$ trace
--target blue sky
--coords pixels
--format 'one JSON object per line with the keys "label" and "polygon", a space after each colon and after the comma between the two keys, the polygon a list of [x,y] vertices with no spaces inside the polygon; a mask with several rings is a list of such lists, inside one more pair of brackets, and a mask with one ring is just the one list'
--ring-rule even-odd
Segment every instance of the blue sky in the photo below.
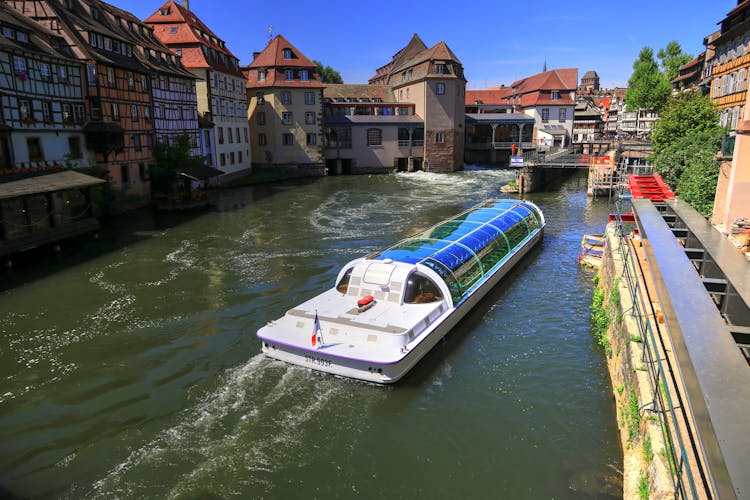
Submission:
{"label": "blue sky", "polygon": [[[443,39],[462,62],[470,90],[505,84],[541,71],[545,62],[548,68],[578,67],[580,76],[589,69],[597,71],[604,87],[625,86],[632,71],[632,64],[644,46],[651,46],[655,52],[672,40],[678,41],[686,52],[696,55],[703,50],[703,37],[718,29],[717,23],[737,4],[736,0],[697,1],[693,0],[637,0],[610,2],[567,2],[540,0],[532,3],[476,0],[464,3],[456,0],[354,2],[335,0],[300,1],[190,0],[190,9],[223,39],[242,64],[250,64],[253,51],[262,50],[268,42],[270,26],[275,34],[282,34],[309,58],[319,60],[340,72],[346,83],[363,83],[417,32],[428,47]],[[109,0],[112,4],[129,11],[142,19],[154,12],[164,2],[149,0]]]}

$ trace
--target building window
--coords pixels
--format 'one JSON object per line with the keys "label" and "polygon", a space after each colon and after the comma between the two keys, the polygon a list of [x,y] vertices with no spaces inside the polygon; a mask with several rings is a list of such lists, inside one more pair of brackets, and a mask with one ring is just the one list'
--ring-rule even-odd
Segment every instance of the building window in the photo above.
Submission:
{"label": "building window", "polygon": [[288,125],[292,123],[292,119],[293,115],[292,112],[282,112],[282,124]]}
{"label": "building window", "polygon": [[220,161],[220,166],[225,166],[226,164],[226,158],[225,153],[220,153],[219,157]]}
{"label": "building window", "polygon": [[26,141],[27,141],[27,145],[29,161],[44,161],[44,156],[40,137],[28,137]]}
{"label": "building window", "polygon": [[120,168],[121,180],[121,184],[128,184],[130,181],[130,177],[129,166],[126,164],[122,164]]}
{"label": "building window", "polygon": [[17,56],[13,56],[13,61],[14,71],[17,73],[23,74],[25,77],[26,67],[26,62],[25,58]]}
{"label": "building window", "polygon": [[307,70],[300,70],[299,75],[301,81],[308,81],[309,79],[309,75]]}
{"label": "building window", "polygon": [[218,132],[218,143],[220,144],[224,144],[224,138],[223,127],[219,127],[217,128]]}
{"label": "building window", "polygon": [[551,100],[559,100],[560,95],[559,92],[560,91],[552,91],[551,94]]}
{"label": "building window", "polygon": [[315,124],[316,118],[315,113],[313,112],[306,112],[305,115],[305,123],[308,124]]}
{"label": "building window", "polygon": [[305,92],[305,104],[310,105],[314,105],[315,103],[315,96],[314,92],[310,91],[306,91],[308,92]]}
{"label": "building window", "polygon": [[559,122],[565,122],[566,120],[567,109],[565,108],[560,108],[559,111]]}
{"label": "building window", "polygon": [[293,70],[286,70],[285,73],[285,78],[288,82],[289,81],[294,79],[294,74]]}
{"label": "building window", "polygon": [[258,112],[256,115],[256,120],[258,125],[265,125],[266,121],[266,119],[265,112]]}
{"label": "building window", "polygon": [[231,165],[235,164],[235,154],[234,152],[230,152],[229,155],[230,163]]}
{"label": "building window", "polygon": [[233,137],[233,132],[231,127],[227,127],[227,133],[228,143],[231,144],[234,142]]}
{"label": "building window", "polygon": [[58,66],[58,77],[61,82],[66,82],[68,78],[67,67],[65,66]]}
{"label": "building window", "polygon": [[89,84],[95,84],[96,82],[96,68],[94,64],[88,64],[86,65],[87,75],[87,80]]}
{"label": "building window", "polygon": [[62,103],[61,105],[63,124],[69,124],[73,123],[73,119],[72,108],[71,104],[67,103]]}
{"label": "building window", "polygon": [[549,120],[549,108],[542,108],[541,111],[541,118],[543,123],[547,123]]}
{"label": "building window", "polygon": [[135,90],[135,81],[134,76],[132,72],[128,72],[127,75],[128,86],[129,90]]}
{"label": "building window", "polygon": [[287,48],[283,49],[283,58],[286,59],[292,59],[292,53],[291,49]]}
{"label": "building window", "polygon": [[258,82],[265,82],[266,78],[266,70],[258,70]]}
{"label": "building window", "polygon": [[81,124],[85,122],[85,110],[84,105],[75,105],[74,109],[75,117],[75,122],[79,124]]}
{"label": "building window", "polygon": [[257,92],[256,95],[257,104],[260,105],[264,105],[265,103],[264,94],[261,92]]}
{"label": "building window", "polygon": [[436,86],[436,93],[440,95],[445,94],[445,84],[443,83],[437,83]]}
{"label": "building window", "polygon": [[317,144],[317,134],[313,133],[308,133],[307,136],[307,145],[309,146],[313,146]]}
{"label": "building window", "polygon": [[445,74],[446,72],[446,65],[444,64],[436,64],[436,73],[439,74]]}
{"label": "building window", "polygon": [[137,105],[131,105],[131,117],[133,121],[137,121],[138,119],[138,110]]}
{"label": "building window", "polygon": [[46,123],[51,123],[52,121],[51,103],[47,101],[42,101],[41,103],[42,107],[43,121]]}
{"label": "building window", "polygon": [[290,91],[283,91],[281,94],[281,98],[282,104],[287,105],[293,104],[292,103],[292,96]]}
{"label": "building window", "polygon": [[293,134],[287,133],[286,133],[282,135],[282,141],[283,145],[287,146],[295,144],[294,143],[294,138]]}
{"label": "building window", "polygon": [[40,63],[40,75],[43,80],[51,80],[51,72],[50,65],[47,63],[42,63],[44,62]]}
{"label": "building window", "polygon": [[442,132],[436,132],[435,137],[435,142],[438,143],[443,143],[445,142],[444,137],[444,133]]}
{"label": "building window", "polygon": [[78,159],[82,158],[82,154],[81,141],[80,137],[69,137],[68,139],[69,153],[70,157],[74,159]]}
{"label": "building window", "polygon": [[21,121],[31,121],[32,119],[31,108],[31,104],[29,100],[23,100],[19,99],[18,101]]}
{"label": "building window", "polygon": [[107,67],[107,77],[108,85],[111,87],[116,87],[116,82],[115,69],[111,67]]}
{"label": "building window", "polygon": [[119,121],[120,117],[119,110],[119,105],[115,103],[111,103],[111,115],[113,120]]}
{"label": "building window", "polygon": [[141,137],[139,134],[134,134],[133,137],[132,135],[133,139],[134,147],[135,151],[141,151],[142,148]]}
{"label": "building window", "polygon": [[263,146],[267,144],[266,134],[262,133],[259,133],[258,136],[258,144],[259,146]]}
{"label": "building window", "polygon": [[146,121],[150,121],[151,118],[150,113],[150,109],[148,105],[143,107],[143,114],[144,118]]}
{"label": "building window", "polygon": [[248,128],[246,127],[242,130],[244,130],[244,142],[247,143],[248,143],[249,139],[249,135]]}
{"label": "building window", "polygon": [[371,128],[367,130],[367,145],[371,146],[382,145],[382,130],[375,128]]}
{"label": "building window", "polygon": [[149,179],[147,166],[143,163],[139,163],[138,168],[139,166],[139,177],[141,181],[148,181]]}

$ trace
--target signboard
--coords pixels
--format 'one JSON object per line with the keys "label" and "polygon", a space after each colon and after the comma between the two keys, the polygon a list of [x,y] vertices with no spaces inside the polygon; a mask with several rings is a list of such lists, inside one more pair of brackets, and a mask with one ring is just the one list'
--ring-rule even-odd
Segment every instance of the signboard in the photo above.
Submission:
{"label": "signboard", "polygon": [[510,161],[510,165],[513,166],[521,167],[524,165],[524,161],[522,156],[511,156]]}

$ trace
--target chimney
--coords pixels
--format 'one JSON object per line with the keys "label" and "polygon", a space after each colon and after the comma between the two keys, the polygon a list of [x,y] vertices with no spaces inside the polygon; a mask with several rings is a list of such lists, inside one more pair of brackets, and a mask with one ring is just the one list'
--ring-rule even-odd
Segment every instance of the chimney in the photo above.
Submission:
{"label": "chimney", "polygon": [[182,5],[185,9],[189,11],[189,0],[182,0]]}
{"label": "chimney", "polygon": [[257,51],[254,51],[253,54],[253,60],[255,60],[256,59],[258,55],[260,55],[261,52]]}

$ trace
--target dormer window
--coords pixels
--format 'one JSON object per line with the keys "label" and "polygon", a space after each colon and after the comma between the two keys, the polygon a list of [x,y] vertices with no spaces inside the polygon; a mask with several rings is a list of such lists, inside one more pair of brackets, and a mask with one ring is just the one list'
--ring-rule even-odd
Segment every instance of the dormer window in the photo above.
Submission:
{"label": "dormer window", "polygon": [[266,70],[258,70],[258,81],[261,82],[265,82],[266,78]]}
{"label": "dormer window", "polygon": [[290,81],[294,79],[294,74],[293,70],[286,70],[285,73],[285,79],[288,81]]}
{"label": "dormer window", "polygon": [[444,64],[436,64],[436,73],[439,74],[445,74],[446,72],[446,65]]}
{"label": "dormer window", "polygon": [[171,27],[169,30],[169,34],[176,34],[177,32],[177,27]]}
{"label": "dormer window", "polygon": [[20,42],[28,42],[29,40],[27,33],[26,33],[22,31],[16,31],[16,39]]}
{"label": "dormer window", "polygon": [[299,75],[301,81],[308,81],[309,77],[308,76],[308,71],[306,70],[300,70]]}
{"label": "dormer window", "polygon": [[291,49],[287,48],[283,49],[283,58],[286,59],[292,59],[292,53]]}
{"label": "dormer window", "polygon": [[165,16],[169,15],[171,10],[170,8],[163,8],[165,9],[160,9],[160,15]]}
{"label": "dormer window", "polygon": [[559,100],[560,95],[559,92],[560,91],[552,91],[551,94],[551,100]]}

